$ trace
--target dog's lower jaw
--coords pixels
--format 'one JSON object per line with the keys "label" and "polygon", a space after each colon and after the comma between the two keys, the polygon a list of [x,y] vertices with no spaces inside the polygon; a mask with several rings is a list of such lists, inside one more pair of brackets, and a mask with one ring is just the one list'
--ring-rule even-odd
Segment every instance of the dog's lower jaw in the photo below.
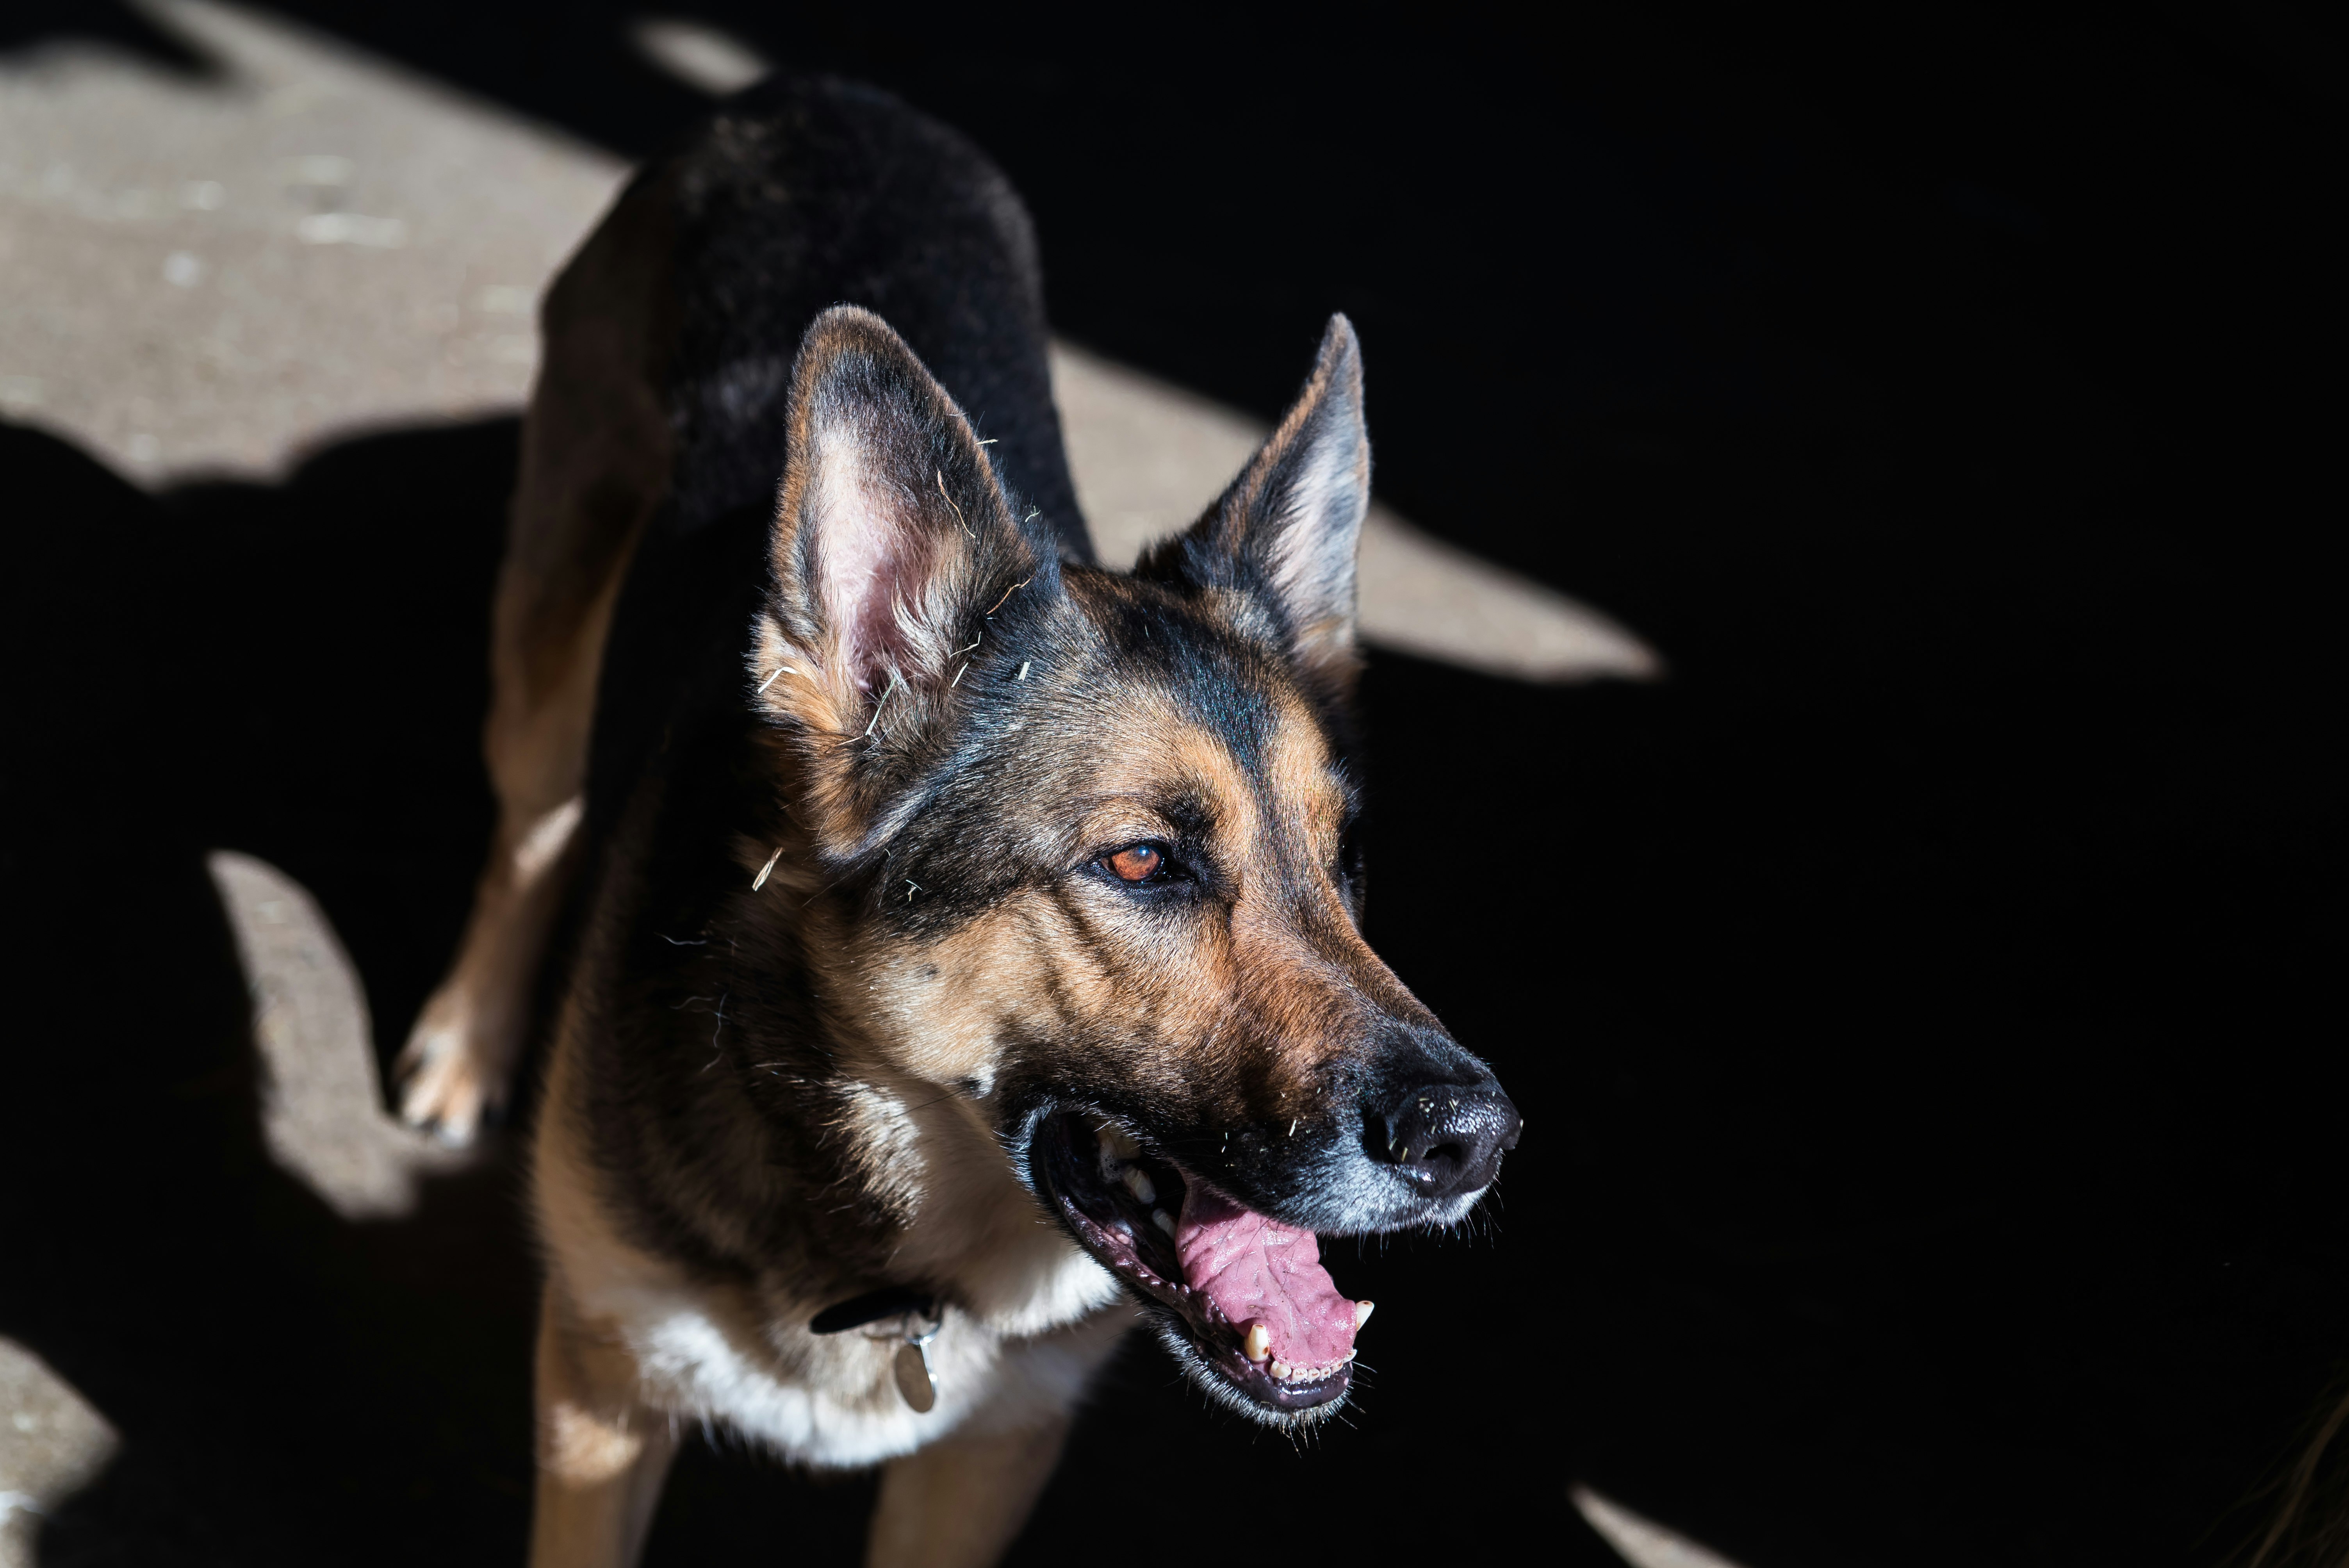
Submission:
{"label": "dog's lower jaw", "polygon": [[1354,1367],[1349,1362],[1342,1374],[1330,1379],[1335,1390],[1319,1396],[1315,1402],[1289,1409],[1270,1406],[1241,1390],[1230,1375],[1209,1362],[1185,1326],[1170,1314],[1154,1311],[1149,1314],[1153,1332],[1192,1385],[1215,1404],[1256,1424],[1295,1432],[1307,1430],[1340,1415],[1350,1397]]}
{"label": "dog's lower jaw", "polygon": [[1352,1341],[1370,1307],[1340,1296],[1319,1263],[1313,1233],[1287,1225],[1237,1202],[1161,1154],[1145,1151],[1133,1135],[1116,1124],[1063,1112],[1038,1119],[1026,1140],[1032,1182],[1071,1235],[1114,1273],[1143,1306],[1178,1364],[1213,1398],[1262,1424],[1295,1429],[1326,1420],[1343,1405],[1353,1374]]}

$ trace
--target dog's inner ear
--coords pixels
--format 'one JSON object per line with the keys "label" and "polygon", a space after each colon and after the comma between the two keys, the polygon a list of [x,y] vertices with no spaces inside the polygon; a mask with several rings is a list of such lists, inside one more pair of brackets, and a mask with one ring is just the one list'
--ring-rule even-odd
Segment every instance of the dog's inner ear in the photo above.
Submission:
{"label": "dog's inner ear", "polygon": [[[917,633],[942,547],[927,512],[941,506],[938,499],[910,496],[898,447],[908,445],[886,419],[862,420],[834,415],[812,432],[811,491],[803,525],[812,561],[819,618],[831,634],[824,661],[852,686],[869,690],[920,657],[912,634]],[[936,497],[949,499],[941,483]],[[900,626],[901,614],[915,624]]]}
{"label": "dog's inner ear", "polygon": [[1268,596],[1299,662],[1308,672],[1345,684],[1355,667],[1356,558],[1370,497],[1370,447],[1364,418],[1360,347],[1350,322],[1340,315],[1330,318],[1307,384],[1275,431],[1218,500],[1187,533],[1157,546],[1136,570],[1146,575],[1178,575],[1205,586],[1242,587]]}
{"label": "dog's inner ear", "polygon": [[771,686],[764,700],[821,734],[868,731],[868,709],[902,686],[915,695],[910,712],[938,694],[989,595],[1038,573],[1037,552],[1012,517],[1010,503],[967,418],[900,337],[870,312],[842,306],[819,316],[805,336],[794,373],[789,449],[772,542],[775,583],[761,651],[761,678],[781,665],[795,676]]}

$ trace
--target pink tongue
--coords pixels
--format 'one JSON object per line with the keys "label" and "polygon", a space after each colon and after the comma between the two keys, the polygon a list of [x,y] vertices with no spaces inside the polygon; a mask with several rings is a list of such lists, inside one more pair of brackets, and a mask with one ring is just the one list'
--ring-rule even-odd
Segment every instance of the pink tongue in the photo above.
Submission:
{"label": "pink tongue", "polygon": [[1324,1366],[1345,1358],[1356,1334],[1355,1305],[1339,1294],[1318,1257],[1318,1241],[1311,1232],[1292,1229],[1242,1207],[1193,1181],[1188,1187],[1174,1240],[1186,1284],[1207,1295],[1226,1318],[1244,1333],[1251,1322],[1262,1323],[1269,1334],[1271,1357],[1299,1367]]}

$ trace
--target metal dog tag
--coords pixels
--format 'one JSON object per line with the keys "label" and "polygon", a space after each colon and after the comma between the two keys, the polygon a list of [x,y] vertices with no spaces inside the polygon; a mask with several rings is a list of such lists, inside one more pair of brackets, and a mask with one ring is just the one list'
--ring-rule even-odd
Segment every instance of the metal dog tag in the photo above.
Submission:
{"label": "metal dog tag", "polygon": [[924,1333],[907,1335],[894,1357],[894,1377],[901,1396],[916,1413],[927,1413],[936,1407],[937,1388],[936,1376],[929,1359],[929,1344],[939,1329],[935,1324]]}

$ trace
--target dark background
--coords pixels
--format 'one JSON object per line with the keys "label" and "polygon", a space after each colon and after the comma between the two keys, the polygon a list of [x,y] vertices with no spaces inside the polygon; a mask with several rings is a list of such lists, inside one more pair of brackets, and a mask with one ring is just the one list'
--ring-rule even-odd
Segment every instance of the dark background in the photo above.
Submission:
{"label": "dark background", "polygon": [[[1663,685],[1535,690],[1380,653],[1366,681],[1373,768],[1372,938],[1526,1108],[1531,1130],[1475,1236],[1337,1255],[1340,1285],[1381,1303],[1359,1404],[1302,1450],[1204,1408],[1146,1344],[1117,1365],[1015,1559],[1386,1561],[1516,1554],[1603,1562],[1565,1501],[1577,1477],[1757,1568],[1885,1563],[2215,1563],[2238,1548],[2349,1352],[2343,1107],[2336,578],[2323,543],[2340,529],[2343,39],[2312,5],[2147,7],[2102,18],[1928,4],[1887,19],[1730,19],[1666,9],[1506,23],[1458,6],[1394,23],[1176,11],[1039,15],[729,4],[697,10],[783,62],[873,78],[965,129],[1008,168],[1039,219],[1056,325],[1091,346],[1268,417],[1295,387],[1329,310],[1350,312],[1365,342],[1381,492],[1418,523],[1620,615],[1671,662]],[[1,872],[7,889],[8,1072],[0,1097],[0,1328],[44,1355],[125,1430],[125,1457],[45,1531],[45,1562],[516,1561],[527,1513],[530,1277],[506,1167],[439,1183],[410,1222],[345,1228],[258,1152],[242,988],[200,855],[225,844],[269,858],[316,892],[359,964],[388,1053],[448,957],[488,829],[476,740],[488,598],[513,426],[375,437],[323,453],[285,487],[209,486],[150,499],[47,436],[3,428]],[[320,1],[291,15],[632,156],[653,150],[705,108],[628,52],[617,6]],[[651,1558],[854,1557],[870,1482],[795,1480],[719,1439],[680,1462]],[[128,13],[79,5],[16,12],[0,45],[75,29],[172,54]]]}

